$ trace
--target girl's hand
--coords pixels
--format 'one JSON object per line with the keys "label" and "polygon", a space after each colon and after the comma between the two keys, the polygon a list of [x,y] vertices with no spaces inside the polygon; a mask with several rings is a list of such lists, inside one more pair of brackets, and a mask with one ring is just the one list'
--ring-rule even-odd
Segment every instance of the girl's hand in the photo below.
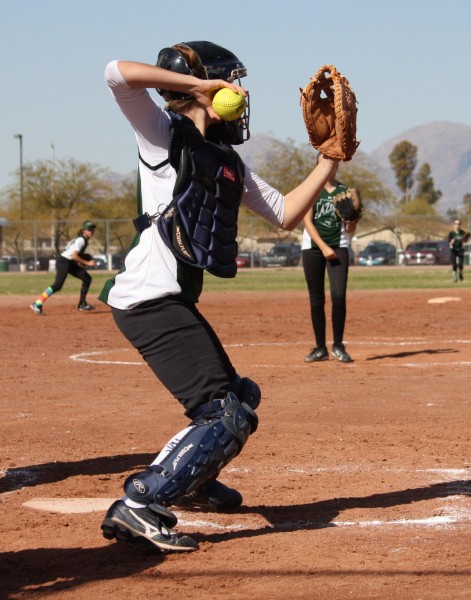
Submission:
{"label": "girl's hand", "polygon": [[221,79],[217,79],[213,80],[197,80],[197,84],[187,92],[194,97],[197,102],[204,106],[211,106],[212,100],[217,91],[222,88],[228,88],[235,92],[240,94],[245,97],[249,94],[240,86],[236,84],[227,82]]}
{"label": "girl's hand", "polygon": [[326,246],[321,249],[323,255],[326,259],[327,260],[335,260],[337,257],[334,250],[331,247],[327,246]]}

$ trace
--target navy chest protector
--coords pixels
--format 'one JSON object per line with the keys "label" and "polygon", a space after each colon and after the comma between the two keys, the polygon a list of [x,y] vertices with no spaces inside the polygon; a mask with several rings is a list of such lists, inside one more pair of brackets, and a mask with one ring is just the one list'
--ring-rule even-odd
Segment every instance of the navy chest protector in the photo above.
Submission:
{"label": "navy chest protector", "polygon": [[171,112],[172,120],[170,135],[169,159],[171,165],[178,173],[173,192],[173,199],[156,221],[161,237],[177,259],[189,265],[203,269],[218,277],[230,278],[236,276],[237,266],[235,261],[238,252],[237,235],[237,224],[239,208],[243,189],[244,166],[238,154],[228,145],[205,140],[191,120]]}

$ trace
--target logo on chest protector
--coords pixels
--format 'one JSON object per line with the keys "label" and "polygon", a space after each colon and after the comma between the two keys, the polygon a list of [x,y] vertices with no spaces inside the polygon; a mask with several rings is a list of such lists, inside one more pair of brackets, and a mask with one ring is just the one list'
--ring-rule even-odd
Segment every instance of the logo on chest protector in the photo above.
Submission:
{"label": "logo on chest protector", "polygon": [[183,242],[182,235],[182,231],[181,227],[177,224],[175,231],[175,239],[179,249],[183,255],[191,259],[193,258],[186,248]]}
{"label": "logo on chest protector", "polygon": [[223,177],[228,180],[234,182],[236,181],[236,174],[235,170],[230,167],[226,166],[224,166],[223,171]]}
{"label": "logo on chest protector", "polygon": [[177,455],[173,461],[172,465],[175,472],[180,459],[190,450],[190,449],[194,447],[193,443],[184,447]]}

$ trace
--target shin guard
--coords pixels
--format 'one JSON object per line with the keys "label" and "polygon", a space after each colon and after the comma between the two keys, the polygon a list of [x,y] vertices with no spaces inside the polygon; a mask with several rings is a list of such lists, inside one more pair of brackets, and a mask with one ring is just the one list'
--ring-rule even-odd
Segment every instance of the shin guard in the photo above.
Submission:
{"label": "shin guard", "polygon": [[130,476],[126,481],[124,487],[126,495],[132,500],[149,504],[152,509],[152,504],[167,506],[173,504],[176,499],[197,489],[208,480],[217,476],[223,467],[238,455],[251,433],[256,430],[257,416],[247,404],[242,405],[233,393],[228,392],[224,399],[210,403],[212,408],[201,414],[184,430],[169,442],[159,456],[156,463],[146,470]]}

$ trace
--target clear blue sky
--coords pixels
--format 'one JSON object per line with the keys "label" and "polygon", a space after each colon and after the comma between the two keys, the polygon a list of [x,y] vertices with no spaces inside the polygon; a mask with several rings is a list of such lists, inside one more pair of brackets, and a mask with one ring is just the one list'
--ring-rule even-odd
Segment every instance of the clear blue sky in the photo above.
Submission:
{"label": "clear blue sky", "polygon": [[0,189],[14,181],[13,172],[19,167],[19,142],[13,134],[22,133],[24,162],[51,159],[53,143],[55,159],[75,158],[80,161],[95,163],[126,175],[136,167],[136,152],[132,132],[114,104],[102,78],[107,61],[119,58],[153,63],[160,48],[177,42],[204,39],[226,46],[242,59],[249,71],[243,83],[251,95],[251,131],[303,143],[307,140],[299,105],[299,90],[323,64],[334,64],[350,81],[359,101],[358,127],[362,150],[369,152],[409,128],[435,121],[449,121],[471,125],[471,2],[467,0],[322,0],[293,0],[286,2],[267,0],[239,0],[232,3],[209,0],[7,0],[0,0],[1,87],[0,92]]}

